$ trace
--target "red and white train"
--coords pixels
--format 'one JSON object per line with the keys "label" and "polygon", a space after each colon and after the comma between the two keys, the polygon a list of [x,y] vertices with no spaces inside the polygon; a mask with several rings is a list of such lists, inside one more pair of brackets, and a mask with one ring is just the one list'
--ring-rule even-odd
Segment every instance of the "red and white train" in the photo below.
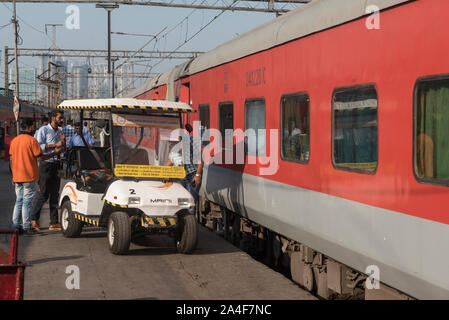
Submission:
{"label": "red and white train", "polygon": [[[219,129],[266,129],[266,136],[257,136],[258,144],[249,143],[245,165],[207,165],[203,176],[202,195],[208,201],[247,222],[270,230],[281,243],[281,251],[289,253],[293,279],[327,297],[333,293],[353,293],[356,288],[364,290],[366,298],[408,296],[421,299],[449,299],[449,291],[449,94],[449,0],[316,0],[311,3],[273,20],[153,79],[133,92],[132,96],[144,99],[164,99],[188,102],[199,112],[187,121],[200,120],[207,127]],[[271,175],[260,175],[263,163],[249,164],[256,151],[263,160],[275,161],[277,170]],[[380,278],[381,289],[366,289],[366,274],[373,272]],[[377,14],[367,14],[365,8],[375,4],[381,11]],[[271,129],[280,131],[278,141],[270,140]]]}
{"label": "red and white train", "polygon": [[[13,98],[0,95],[0,151],[4,153],[4,160],[9,162],[9,147],[12,140],[17,134],[17,129],[15,117],[12,109],[13,107]],[[21,104],[21,110],[20,117],[26,117],[35,119],[38,128],[41,125],[43,117],[48,115],[48,113],[52,111],[52,109],[45,107],[35,105],[22,101]]]}

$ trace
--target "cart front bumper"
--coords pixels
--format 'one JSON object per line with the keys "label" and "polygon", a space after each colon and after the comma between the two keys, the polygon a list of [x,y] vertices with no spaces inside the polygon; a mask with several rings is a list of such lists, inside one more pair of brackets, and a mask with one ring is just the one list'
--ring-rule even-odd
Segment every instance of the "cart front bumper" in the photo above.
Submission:
{"label": "cart front bumper", "polygon": [[172,216],[154,216],[152,217],[146,216],[141,218],[141,223],[142,227],[149,228],[171,228],[176,226],[177,224],[177,218]]}

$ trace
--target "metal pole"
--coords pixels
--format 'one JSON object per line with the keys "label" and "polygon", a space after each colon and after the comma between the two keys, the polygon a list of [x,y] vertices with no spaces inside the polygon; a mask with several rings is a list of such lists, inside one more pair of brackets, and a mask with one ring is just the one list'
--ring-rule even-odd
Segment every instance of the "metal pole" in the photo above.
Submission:
{"label": "metal pole", "polygon": [[[111,10],[107,9],[108,27],[108,73],[111,73]],[[113,95],[113,90],[112,92],[112,97]]]}
{"label": "metal pole", "polygon": [[[102,8],[106,10],[107,10],[107,14],[108,34],[108,52],[107,56],[108,64],[108,74],[111,74],[111,11],[119,7],[119,5],[117,4],[98,4],[97,3],[96,8]],[[111,93],[112,97],[114,97],[114,88],[112,88]],[[114,82],[112,79],[112,83]]]}
{"label": "metal pole", "polygon": [[115,61],[116,60],[112,61],[112,98],[116,97],[115,96],[115,83],[114,68]]}
{"label": "metal pole", "polygon": [[4,87],[5,91],[5,96],[8,97],[9,95],[9,78],[8,71],[9,73],[8,66],[8,48],[6,45],[4,48],[4,53],[5,75],[5,83]]}
{"label": "metal pole", "polygon": [[15,102],[13,107],[16,119],[16,123],[17,135],[19,135],[20,131],[19,119],[20,115],[19,90],[20,89],[19,84],[19,77],[18,54],[17,50],[18,44],[18,34],[17,30],[16,9],[16,2],[17,1],[13,0],[13,17],[12,21],[14,25],[14,32],[15,54],[14,52],[15,58],[15,86],[14,95],[15,99],[14,100]]}
{"label": "metal pole", "polygon": [[[47,107],[51,108],[51,87],[49,83],[47,83],[48,94],[47,97]],[[49,57],[47,74],[48,76],[48,80],[52,80],[50,79],[51,75],[51,66],[50,57]]]}
{"label": "metal pole", "polygon": [[55,107],[59,104],[60,89],[59,72],[59,68],[60,67],[56,66],[55,77],[55,81],[57,82],[57,86],[55,87],[54,94],[54,99],[53,103]]}

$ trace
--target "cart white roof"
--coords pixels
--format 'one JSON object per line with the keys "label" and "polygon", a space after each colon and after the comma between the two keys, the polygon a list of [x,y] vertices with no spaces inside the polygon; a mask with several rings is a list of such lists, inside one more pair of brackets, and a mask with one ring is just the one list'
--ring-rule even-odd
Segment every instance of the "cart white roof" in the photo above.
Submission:
{"label": "cart white roof", "polygon": [[65,100],[56,107],[59,109],[86,109],[90,110],[95,109],[114,109],[115,111],[120,110],[128,110],[132,109],[164,111],[183,112],[193,112],[192,108],[188,104],[181,102],[177,102],[162,100],[146,100],[130,98],[114,98],[110,99],[93,99],[71,100]]}

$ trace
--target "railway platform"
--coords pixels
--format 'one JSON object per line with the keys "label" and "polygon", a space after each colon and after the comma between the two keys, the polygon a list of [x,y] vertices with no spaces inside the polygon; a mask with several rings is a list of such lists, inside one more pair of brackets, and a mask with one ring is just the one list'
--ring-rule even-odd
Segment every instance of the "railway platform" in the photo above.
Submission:
{"label": "railway platform", "polygon": [[[128,255],[121,256],[112,255],[108,250],[106,232],[100,229],[92,229],[82,233],[81,238],[71,239],[64,238],[61,233],[48,230],[48,207],[44,207],[40,222],[42,229],[41,235],[19,236],[19,260],[28,264],[25,275],[24,299],[149,299],[153,300],[166,299],[193,300],[200,299],[223,300],[229,299],[236,300],[311,300],[316,298],[293,283],[282,275],[270,269],[215,234],[202,227],[199,228],[199,242],[197,250],[192,255],[183,255],[176,252],[172,239],[159,236],[147,239],[142,245],[132,244]],[[7,163],[0,161],[0,229],[9,228],[15,198]],[[79,271],[79,287],[67,285],[71,283],[75,274],[74,269]],[[0,237],[0,245],[2,249],[8,248],[7,237]]]}

